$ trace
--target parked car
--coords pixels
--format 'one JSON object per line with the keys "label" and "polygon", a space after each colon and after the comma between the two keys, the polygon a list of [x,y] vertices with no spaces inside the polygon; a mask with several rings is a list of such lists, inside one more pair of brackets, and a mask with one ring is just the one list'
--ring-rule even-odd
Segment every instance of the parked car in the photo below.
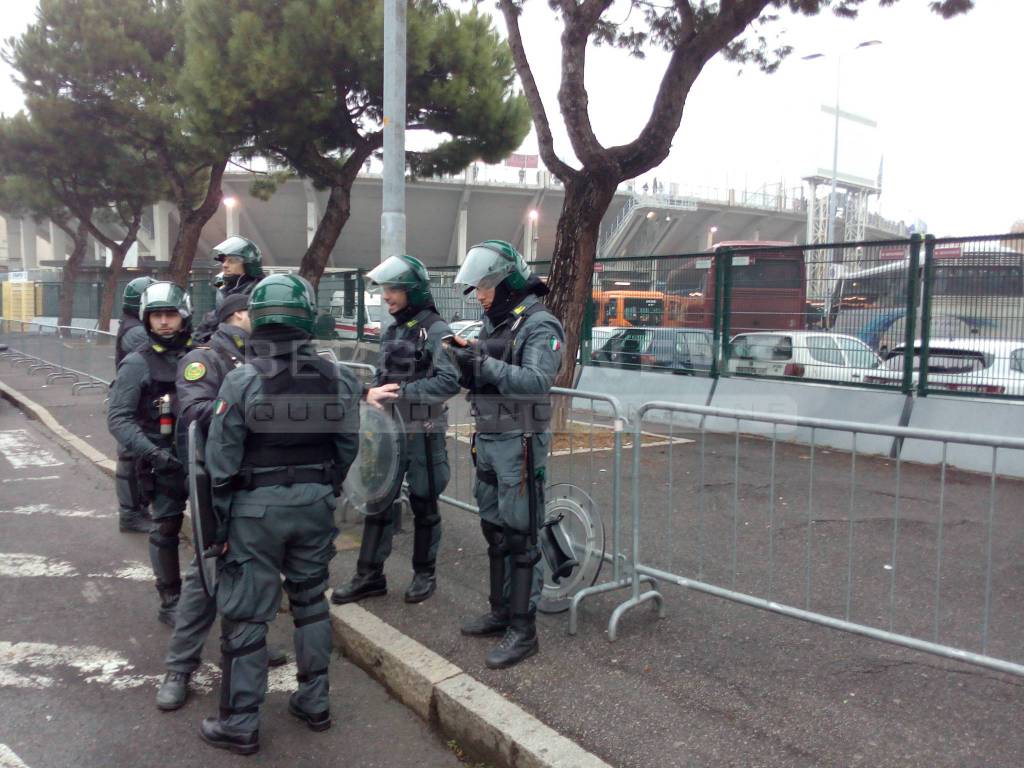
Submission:
{"label": "parked car", "polygon": [[[1010,341],[974,338],[936,340],[929,344],[927,364],[927,384],[930,389],[972,393],[1024,396],[1024,341]],[[897,346],[890,353],[883,367],[864,380],[874,383],[899,384],[903,378],[905,346]],[[912,349],[914,355],[912,381],[916,385],[919,377],[922,347],[919,340]]]}
{"label": "parked car", "polygon": [[731,340],[728,370],[733,373],[773,377],[790,377],[842,382],[863,382],[867,374],[882,367],[884,361],[866,344],[853,336],[804,331],[788,332],[762,332],[738,334]]}
{"label": "parked car", "polygon": [[598,350],[592,353],[592,365],[637,369],[666,370],[676,374],[701,373],[710,371],[712,356],[712,333],[702,329],[665,328],[643,328],[632,327],[617,330]]}
{"label": "parked car", "polygon": [[477,320],[475,321],[456,321],[449,324],[449,326],[454,335],[470,341],[478,337],[482,329],[482,321]]}

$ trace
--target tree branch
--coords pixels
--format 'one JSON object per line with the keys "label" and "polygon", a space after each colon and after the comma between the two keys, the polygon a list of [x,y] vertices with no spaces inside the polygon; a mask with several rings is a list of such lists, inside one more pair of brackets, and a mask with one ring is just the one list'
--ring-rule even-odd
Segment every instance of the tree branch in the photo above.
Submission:
{"label": "tree branch", "polygon": [[585,83],[586,47],[595,25],[600,16],[611,4],[613,0],[588,0],[583,5],[574,7],[570,13],[563,13],[564,27],[562,37],[562,77],[558,95],[560,108],[574,152],[584,166],[592,168],[606,165],[609,160],[608,152],[599,142],[593,130],[589,114],[589,100]]}
{"label": "tree branch", "polygon": [[515,65],[533,116],[534,126],[537,132],[539,151],[547,168],[565,184],[578,172],[561,160],[555,153],[549,120],[528,60],[525,51],[518,22],[518,10],[510,0],[499,0],[499,6],[506,21],[510,47]]}

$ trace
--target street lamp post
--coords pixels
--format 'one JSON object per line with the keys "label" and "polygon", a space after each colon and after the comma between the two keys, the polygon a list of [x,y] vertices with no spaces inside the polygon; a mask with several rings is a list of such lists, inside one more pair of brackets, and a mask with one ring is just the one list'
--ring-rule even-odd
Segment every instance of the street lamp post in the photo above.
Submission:
{"label": "street lamp post", "polygon": [[[842,55],[836,54],[836,84],[834,114],[833,152],[828,214],[828,229],[827,240],[830,244],[835,242],[835,230],[837,214],[837,176],[840,109],[840,94]],[[860,43],[853,47],[854,51],[862,48],[880,45],[882,41],[876,40],[868,40]],[[812,60],[826,57],[825,53],[815,53],[802,57],[805,60]]]}
{"label": "street lamp post", "polygon": [[239,234],[239,214],[237,198],[231,196],[223,197],[223,203],[225,207],[226,219],[226,236],[231,237]]}

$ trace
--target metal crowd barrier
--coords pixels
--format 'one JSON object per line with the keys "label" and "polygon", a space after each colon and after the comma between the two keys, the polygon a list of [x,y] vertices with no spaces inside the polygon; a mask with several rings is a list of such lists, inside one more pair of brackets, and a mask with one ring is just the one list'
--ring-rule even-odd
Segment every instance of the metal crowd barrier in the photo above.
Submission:
{"label": "metal crowd barrier", "polygon": [[[607,635],[615,641],[621,616],[637,603],[652,599],[663,612],[661,593],[641,590],[645,576],[750,606],[937,655],[1024,676],[1024,622],[1019,603],[1022,527],[1019,481],[1000,476],[999,469],[1024,455],[1024,439],[885,426],[651,401],[638,409],[633,427],[631,597],[612,612]],[[942,453],[938,467],[882,458],[858,450],[858,436],[877,435],[932,445]],[[965,446],[992,452],[988,471],[980,475],[947,467],[947,453]],[[647,415],[656,411],[671,417],[654,425],[669,442],[659,457],[649,452],[641,462],[641,437]],[[852,436],[851,452],[819,448],[818,432],[841,431]],[[790,428],[810,429],[810,445],[794,445],[778,438]],[[740,437],[744,421],[770,425],[770,435]]]}
{"label": "metal crowd barrier", "polygon": [[115,334],[77,327],[10,320],[2,321],[3,333],[0,338],[9,348],[0,355],[15,367],[24,364],[29,373],[47,372],[47,383],[61,380],[72,380],[72,394],[88,389],[109,387],[114,366]]}

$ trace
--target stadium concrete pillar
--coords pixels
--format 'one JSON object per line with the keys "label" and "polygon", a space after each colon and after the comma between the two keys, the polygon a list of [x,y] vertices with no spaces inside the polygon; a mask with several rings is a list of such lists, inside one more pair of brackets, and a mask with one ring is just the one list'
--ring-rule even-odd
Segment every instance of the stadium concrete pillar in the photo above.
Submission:
{"label": "stadium concrete pillar", "polygon": [[171,257],[170,244],[170,227],[171,205],[166,202],[160,202],[153,206],[154,236],[153,243],[155,259],[159,262],[169,262]]}
{"label": "stadium concrete pillar", "polygon": [[37,226],[35,221],[30,217],[23,217],[21,221],[21,251],[23,267],[24,270],[35,269],[38,267],[38,262],[36,248]]}
{"label": "stadium concrete pillar", "polygon": [[51,258],[55,261],[64,261],[67,257],[67,250],[68,239],[66,233],[57,225],[53,221],[49,222],[51,250],[52,254]]}

